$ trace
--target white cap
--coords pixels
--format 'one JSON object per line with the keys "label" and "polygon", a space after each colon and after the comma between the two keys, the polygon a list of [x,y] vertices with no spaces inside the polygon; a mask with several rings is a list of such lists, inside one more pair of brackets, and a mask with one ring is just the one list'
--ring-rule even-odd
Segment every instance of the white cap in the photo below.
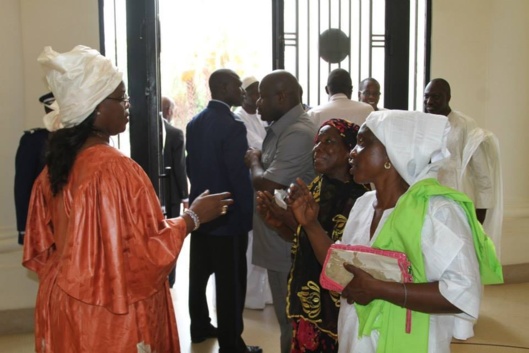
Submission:
{"label": "white cap", "polygon": [[45,73],[49,86],[55,97],[56,101],[50,106],[53,110],[44,117],[44,124],[50,132],[64,127],[69,128],[80,124],[95,110],[96,106],[112,93],[122,81],[123,74],[115,67],[111,60],[101,55],[98,51],[85,46],[79,45],[69,52],[63,53],[56,52],[49,46],[44,48],[43,52],[39,55],[38,60]]}
{"label": "white cap", "polygon": [[242,88],[245,90],[251,85],[254,83],[259,82],[254,76],[250,76],[245,78],[242,80]]}

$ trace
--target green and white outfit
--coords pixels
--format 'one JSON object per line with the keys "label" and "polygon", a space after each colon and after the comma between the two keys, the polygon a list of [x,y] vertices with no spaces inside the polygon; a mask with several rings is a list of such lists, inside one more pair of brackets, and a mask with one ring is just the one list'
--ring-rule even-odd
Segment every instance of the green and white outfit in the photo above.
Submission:
{"label": "green and white outfit", "polygon": [[[442,186],[433,178],[442,162],[430,163],[434,156],[444,146],[441,117],[423,113],[399,112],[390,111],[372,114],[365,123],[386,147],[391,163],[411,186],[405,194],[400,197],[395,208],[385,211],[371,240],[370,227],[374,212],[372,205],[376,199],[375,191],[367,193],[356,201],[344,230],[342,242],[346,244],[364,245],[405,252],[412,263],[414,283],[439,282],[440,294],[461,310],[461,314],[428,315],[413,311],[410,336],[405,333],[405,309],[380,300],[374,301],[367,306],[350,305],[342,299],[338,325],[339,353],[398,353],[406,351],[417,353],[449,353],[451,338],[466,339],[473,336],[473,324],[479,313],[482,284],[502,283],[501,267],[495,253],[493,243],[484,233],[473,212],[473,205],[466,195]],[[424,143],[412,140],[416,135],[431,140]],[[404,133],[398,136],[391,130],[398,127]],[[413,136],[405,136],[408,131],[413,132]],[[433,141],[437,138],[441,142],[436,145]]]}

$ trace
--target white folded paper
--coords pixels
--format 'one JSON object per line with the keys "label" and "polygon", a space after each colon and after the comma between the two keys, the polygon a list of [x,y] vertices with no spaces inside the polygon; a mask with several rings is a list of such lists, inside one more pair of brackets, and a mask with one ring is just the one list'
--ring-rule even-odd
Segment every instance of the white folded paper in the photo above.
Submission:
{"label": "white folded paper", "polygon": [[402,271],[399,265],[398,259],[382,255],[372,253],[356,251],[341,249],[331,248],[328,257],[324,270],[327,277],[344,288],[353,278],[353,274],[347,271],[342,264],[349,263],[367,272],[377,279],[387,281],[400,282],[404,281]]}

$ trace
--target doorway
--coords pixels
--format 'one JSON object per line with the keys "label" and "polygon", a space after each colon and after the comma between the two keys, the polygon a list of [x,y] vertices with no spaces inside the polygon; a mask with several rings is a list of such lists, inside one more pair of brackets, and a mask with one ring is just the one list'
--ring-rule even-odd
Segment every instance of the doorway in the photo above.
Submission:
{"label": "doorway", "polygon": [[[422,92],[429,75],[429,24],[431,0],[229,0],[222,1],[206,0],[185,1],[163,0],[99,0],[103,35],[101,45],[107,56],[114,58],[118,66],[125,72],[143,71],[146,64],[157,68],[147,72],[149,87],[137,87],[136,92],[131,92],[132,104],[143,114],[135,119],[131,109],[132,148],[128,147],[128,134],[119,137],[119,148],[125,151],[132,150],[132,156],[148,173],[153,183],[157,176],[159,158],[155,158],[161,135],[151,122],[157,120],[160,95],[171,96],[177,104],[175,125],[183,130],[189,120],[205,106],[210,99],[207,81],[212,70],[222,67],[231,68],[241,76],[252,75],[259,79],[273,69],[284,68],[297,76],[304,90],[304,102],[314,106],[327,100],[324,88],[328,74],[333,68],[342,67],[350,72],[356,89],[360,80],[366,77],[376,77],[381,84],[384,108],[422,110]],[[155,48],[130,56],[130,33],[141,33],[136,36],[147,42],[145,48]],[[331,35],[330,55],[322,57],[322,44],[329,31],[339,35]],[[126,19],[135,19],[127,28]]]}

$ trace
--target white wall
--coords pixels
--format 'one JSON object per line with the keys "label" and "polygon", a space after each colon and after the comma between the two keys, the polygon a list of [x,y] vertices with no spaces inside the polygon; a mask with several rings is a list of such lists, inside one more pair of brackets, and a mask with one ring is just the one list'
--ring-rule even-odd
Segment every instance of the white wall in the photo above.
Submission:
{"label": "white wall", "polygon": [[485,104],[487,124],[495,130],[502,144],[504,172],[504,189],[507,196],[506,202],[510,210],[524,208],[527,216],[529,205],[529,164],[526,159],[529,148],[529,140],[526,135],[529,130],[529,105],[527,80],[529,79],[529,0],[505,0],[503,1],[494,1],[492,7],[490,39],[490,45],[488,49],[489,68],[487,72],[489,84],[489,98]]}
{"label": "white wall", "polygon": [[452,90],[451,108],[455,110],[459,110],[476,119],[480,126],[495,133],[500,142],[502,170],[503,174],[505,216],[502,246],[502,263],[508,264],[529,262],[529,237],[526,231],[529,226],[529,165],[524,158],[529,151],[529,140],[526,135],[529,130],[529,120],[526,116],[529,109],[528,91],[526,82],[529,77],[529,22],[526,17],[529,12],[529,0],[433,0],[432,53],[431,76],[445,78],[450,82]]}
{"label": "white wall", "polygon": [[529,76],[529,1],[525,0],[492,1],[490,23],[490,45],[488,49],[488,99],[485,104],[487,126],[497,134],[501,144],[505,199],[505,207],[503,252],[510,257],[503,263],[529,263],[529,198],[529,164],[526,159],[529,152],[529,140],[527,136],[529,129],[529,106],[527,80]]}
{"label": "white wall", "polygon": [[2,167],[0,171],[0,200],[1,204],[0,221],[0,283],[15,284],[11,286],[4,285],[0,297],[0,310],[16,307],[30,307],[33,303],[37,285],[36,281],[28,279],[26,271],[20,266],[21,252],[16,240],[16,222],[14,208],[13,183],[14,177],[14,157],[21,132],[24,128],[25,117],[24,100],[24,86],[22,36],[20,17],[20,0],[4,0],[0,18],[2,29],[0,33],[0,44],[3,52],[0,63],[0,75],[2,84],[0,86],[0,110],[2,114],[0,121],[0,131],[2,143],[0,149],[0,160]]}
{"label": "white wall", "polygon": [[0,170],[0,284],[10,283],[0,293],[0,310],[33,307],[37,284],[34,276],[20,266],[22,255],[21,248],[17,243],[16,220],[14,208],[13,183],[14,177],[14,158],[20,137],[25,129],[42,126],[43,108],[38,101],[39,97],[48,91],[41,71],[36,60],[45,45],[51,45],[56,51],[66,51],[78,44],[84,44],[95,48],[99,47],[98,1],[92,0],[2,0],[0,43],[2,50],[0,61],[1,82],[0,89],[0,110],[2,114],[0,121],[0,162],[2,166]]}
{"label": "white wall", "polygon": [[3,8],[0,12],[0,22],[2,26],[0,33],[0,44],[2,48],[2,53],[0,64],[0,76],[2,84],[0,86],[0,110],[2,114],[0,121],[0,131],[2,142],[0,149],[0,159],[2,167],[0,171],[0,200],[1,204],[0,221],[0,247],[4,242],[8,244],[12,242],[13,229],[16,225],[13,190],[14,168],[14,156],[18,143],[18,139],[24,126],[24,90],[21,36],[20,7],[18,0],[3,0]]}
{"label": "white wall", "polygon": [[446,79],[451,84],[452,92],[451,107],[455,110],[459,110],[474,118],[483,127],[485,109],[483,103],[487,96],[488,91],[486,75],[489,66],[487,54],[487,49],[490,29],[489,24],[490,10],[487,5],[492,1],[486,0],[467,0],[463,1],[451,0],[433,0],[432,19],[432,29],[431,78],[441,77]]}
{"label": "white wall", "polygon": [[36,60],[45,46],[51,46],[55,51],[62,52],[70,50],[75,46],[82,44],[99,50],[98,0],[20,0],[21,14],[23,60],[24,66],[24,91],[26,113],[25,128],[31,128],[37,126],[42,126],[43,107],[38,103],[38,97],[49,91],[41,70]]}

